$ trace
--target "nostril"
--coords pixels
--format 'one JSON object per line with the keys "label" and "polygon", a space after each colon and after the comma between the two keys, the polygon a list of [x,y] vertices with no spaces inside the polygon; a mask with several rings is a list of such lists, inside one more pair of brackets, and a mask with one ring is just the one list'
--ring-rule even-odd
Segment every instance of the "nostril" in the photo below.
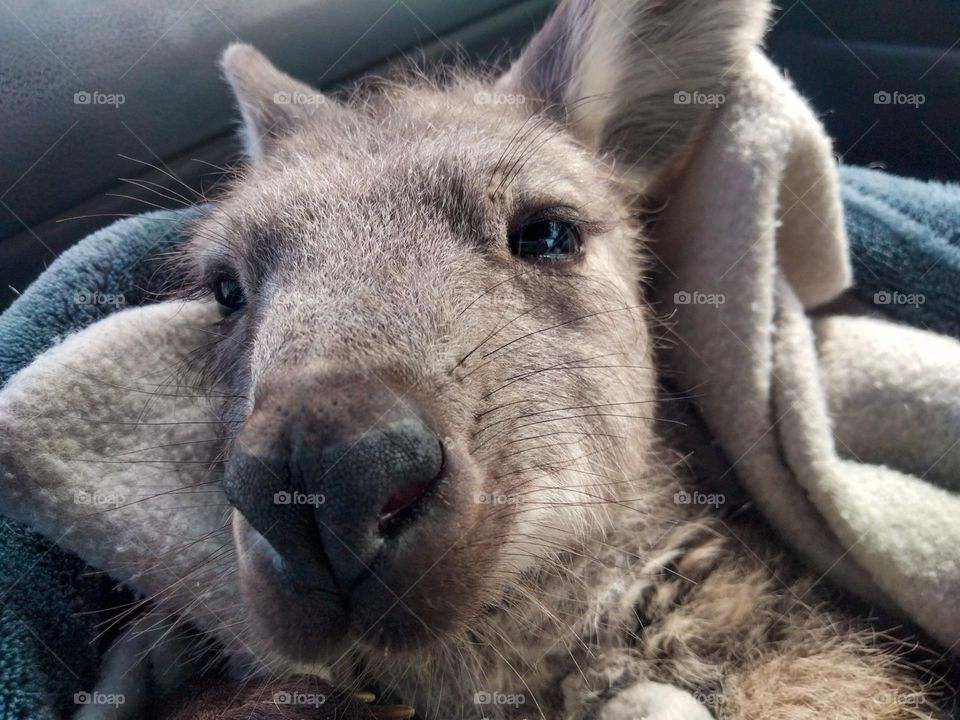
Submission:
{"label": "nostril", "polygon": [[416,508],[437,482],[443,473],[445,464],[441,454],[440,469],[432,479],[423,482],[405,485],[392,494],[381,508],[378,517],[378,530],[383,535],[390,535],[398,530],[403,521],[410,517]]}
{"label": "nostril", "polygon": [[332,399],[327,397],[322,408],[306,416],[290,429],[290,450],[291,484],[302,493],[320,495],[324,499],[308,510],[309,522],[318,532],[323,557],[341,589],[348,589],[361,580],[388,545],[406,535],[415,522],[425,521],[441,511],[428,506],[444,473],[444,450],[442,440],[411,406],[397,403],[395,397],[382,401],[393,403],[367,426],[370,413],[352,403],[336,414],[331,411]]}
{"label": "nostril", "polygon": [[405,486],[393,494],[387,501],[380,510],[378,521],[380,532],[386,535],[405,516],[416,506],[433,484],[433,480],[422,483]]}

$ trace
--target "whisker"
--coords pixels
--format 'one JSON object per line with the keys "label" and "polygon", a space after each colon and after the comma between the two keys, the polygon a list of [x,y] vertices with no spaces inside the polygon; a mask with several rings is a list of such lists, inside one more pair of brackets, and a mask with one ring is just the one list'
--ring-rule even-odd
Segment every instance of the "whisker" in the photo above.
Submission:
{"label": "whisker", "polygon": [[594,312],[583,315],[534,331],[525,334],[506,343],[483,355],[484,358],[488,357],[509,346],[535,335],[572,324],[579,321],[613,313],[640,309],[644,305],[635,305],[626,307]]}

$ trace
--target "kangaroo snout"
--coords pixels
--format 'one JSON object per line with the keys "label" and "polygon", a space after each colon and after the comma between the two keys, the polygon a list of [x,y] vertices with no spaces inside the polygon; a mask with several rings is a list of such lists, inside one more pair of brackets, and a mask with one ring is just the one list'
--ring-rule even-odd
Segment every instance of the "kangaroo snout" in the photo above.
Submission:
{"label": "kangaroo snout", "polygon": [[441,441],[412,401],[372,377],[348,375],[312,377],[294,376],[266,390],[240,433],[226,476],[228,499],[258,533],[268,541],[279,556],[278,564],[288,580],[309,585],[324,582],[331,575],[339,591],[348,595],[376,563],[386,545],[399,542],[406,529],[420,520],[431,491],[442,475],[444,456]]}
{"label": "kangaroo snout", "polygon": [[[282,654],[310,662],[349,637],[378,647],[412,648],[458,626],[465,613],[474,612],[479,576],[464,569],[483,567],[483,558],[466,559],[461,545],[464,527],[477,524],[482,507],[470,501],[480,481],[461,442],[439,431],[445,418],[433,413],[432,399],[414,397],[400,381],[388,386],[389,372],[334,373],[284,369],[261,379],[253,408],[237,435],[225,471],[225,491],[234,509],[233,526],[237,547],[241,594],[261,632]],[[453,586],[463,590],[466,600],[458,603],[437,602],[436,597]]]}

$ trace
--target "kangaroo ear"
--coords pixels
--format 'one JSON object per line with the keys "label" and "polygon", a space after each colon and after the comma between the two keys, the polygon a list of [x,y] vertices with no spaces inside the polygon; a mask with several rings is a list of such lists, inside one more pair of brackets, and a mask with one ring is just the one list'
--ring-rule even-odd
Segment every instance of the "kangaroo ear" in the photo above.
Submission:
{"label": "kangaroo ear", "polygon": [[221,60],[221,66],[235,96],[243,121],[243,141],[246,155],[253,160],[261,159],[270,140],[312,123],[322,123],[333,118],[341,109],[338,103],[310,86],[295,79],[278,69],[262,54],[250,45],[235,43],[226,48]]}
{"label": "kangaroo ear", "polygon": [[497,86],[525,96],[540,110],[569,125],[574,134],[595,151],[612,154],[622,174],[646,176],[679,153],[711,111],[724,101],[724,89],[736,79],[740,67],[762,39],[770,11],[770,0],[564,0]]}

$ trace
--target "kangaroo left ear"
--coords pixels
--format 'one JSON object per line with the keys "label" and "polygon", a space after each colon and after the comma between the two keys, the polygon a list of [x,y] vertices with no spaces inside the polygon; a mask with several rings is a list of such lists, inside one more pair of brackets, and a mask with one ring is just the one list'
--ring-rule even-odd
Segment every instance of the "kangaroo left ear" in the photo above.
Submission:
{"label": "kangaroo left ear", "polygon": [[498,89],[524,95],[536,107],[569,126],[576,136],[596,152],[611,154],[623,175],[647,176],[680,153],[709,113],[724,101],[724,91],[763,36],[772,5],[767,0],[563,0],[508,73],[499,80]]}
{"label": "kangaroo left ear", "polygon": [[232,88],[243,119],[243,140],[246,153],[251,160],[260,160],[271,140],[300,127],[315,123],[320,127],[347,112],[339,103],[308,85],[295,79],[278,69],[262,54],[250,45],[235,43],[227,48],[222,57],[221,64],[225,76]]}

